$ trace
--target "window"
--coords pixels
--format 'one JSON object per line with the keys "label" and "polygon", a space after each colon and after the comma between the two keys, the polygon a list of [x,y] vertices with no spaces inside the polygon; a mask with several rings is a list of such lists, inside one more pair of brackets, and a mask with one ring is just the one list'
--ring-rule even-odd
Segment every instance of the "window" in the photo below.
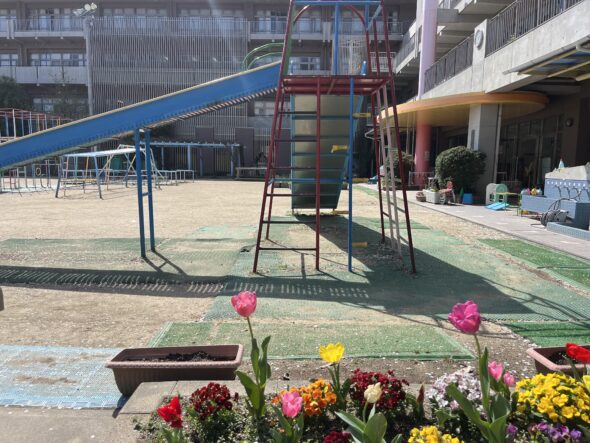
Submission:
{"label": "window", "polygon": [[30,53],[30,66],[86,66],[86,56],[82,53]]}
{"label": "window", "polygon": [[73,16],[73,8],[38,8],[29,10],[27,26],[31,30],[53,31],[64,30],[81,30],[83,25],[83,19],[79,17]]}
{"label": "window", "polygon": [[284,34],[286,31],[286,13],[268,10],[257,10],[255,18],[255,25],[254,32],[280,34]]}
{"label": "window", "polygon": [[55,97],[33,97],[33,109],[38,112],[43,112],[45,113],[63,115],[69,117],[78,117],[87,115],[88,111],[88,102],[86,98],[76,97],[67,98]]}
{"label": "window", "polygon": [[274,115],[274,102],[272,101],[255,101],[254,104],[254,115],[257,116],[270,116]]}
{"label": "window", "polygon": [[18,64],[18,54],[16,53],[0,53],[0,66],[17,66]]}
{"label": "window", "polygon": [[12,9],[0,9],[0,32],[3,31],[7,31],[8,29],[8,21],[16,19],[16,10]]}
{"label": "window", "polygon": [[309,73],[309,71],[320,71],[320,56],[298,56],[296,57],[292,57],[290,62],[292,67],[293,73]]}
{"label": "window", "polygon": [[42,98],[36,97],[38,98],[33,98],[33,107],[35,111],[47,113],[53,113],[57,99],[53,98],[45,97],[40,97]]}

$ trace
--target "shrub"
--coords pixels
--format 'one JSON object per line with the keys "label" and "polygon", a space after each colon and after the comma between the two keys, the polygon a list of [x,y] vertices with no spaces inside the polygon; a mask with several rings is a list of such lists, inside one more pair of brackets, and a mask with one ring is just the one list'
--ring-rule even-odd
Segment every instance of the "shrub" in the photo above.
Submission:
{"label": "shrub", "polygon": [[[212,382],[207,385],[195,391],[191,396],[191,403],[200,420],[204,420],[222,410],[232,410],[233,405],[230,392],[227,386]],[[236,394],[236,401],[237,399],[237,392]]]}
{"label": "shrub", "polygon": [[[404,172],[407,180],[408,173],[413,169],[414,163],[414,157],[409,154],[402,152],[402,159],[404,168]],[[396,179],[400,177],[399,165],[399,161],[397,149],[392,150],[393,161],[393,165],[395,172]]]}
{"label": "shrub", "polygon": [[485,171],[485,154],[481,152],[472,150],[464,146],[459,146],[444,151],[437,156],[435,167],[435,173],[436,177],[443,188],[445,187],[444,183],[450,179],[453,183],[454,189],[458,191],[462,189],[466,192],[472,192],[475,184],[478,178]]}
{"label": "shrub", "polygon": [[408,385],[407,381],[395,378],[393,371],[389,371],[385,374],[377,372],[366,372],[356,368],[353,372],[351,379],[350,397],[359,409],[363,409],[365,401],[364,392],[370,384],[381,383],[382,394],[375,407],[378,411],[395,413],[400,410],[405,406],[406,394],[403,388],[404,385]]}

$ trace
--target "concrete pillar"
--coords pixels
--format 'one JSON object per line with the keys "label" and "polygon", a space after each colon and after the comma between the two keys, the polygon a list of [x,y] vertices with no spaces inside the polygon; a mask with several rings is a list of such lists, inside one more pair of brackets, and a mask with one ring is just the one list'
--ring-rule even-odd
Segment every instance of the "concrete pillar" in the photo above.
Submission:
{"label": "concrete pillar", "polygon": [[495,105],[471,105],[470,110],[468,132],[468,147],[473,150],[482,152],[486,154],[485,165],[485,171],[480,177],[476,185],[476,193],[480,196],[484,196],[487,184],[495,182],[496,177],[498,145],[499,143],[499,131],[501,123],[501,117],[502,105],[493,104]]}
{"label": "concrete pillar", "polygon": [[[422,14],[416,14],[422,16],[420,64],[418,79],[418,100],[423,96],[425,84],[425,73],[435,62],[436,37],[437,29],[437,0],[422,0]],[[418,115],[416,132],[415,167],[415,172],[428,172],[431,147],[431,139],[432,127],[426,123],[428,122],[420,121],[422,116]]]}

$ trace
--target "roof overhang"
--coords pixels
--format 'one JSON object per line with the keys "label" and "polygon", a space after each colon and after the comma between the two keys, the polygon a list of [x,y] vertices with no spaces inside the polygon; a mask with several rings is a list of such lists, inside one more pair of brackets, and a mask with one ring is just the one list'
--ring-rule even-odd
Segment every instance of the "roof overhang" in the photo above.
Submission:
{"label": "roof overhang", "polygon": [[524,75],[528,75],[541,76],[549,78],[556,77],[563,77],[572,78],[579,82],[590,78],[590,35],[583,39],[552,52],[542,57],[526,63],[504,72],[504,74],[516,73]]}
{"label": "roof overhang", "polygon": [[[541,110],[547,105],[548,99],[545,95],[533,92],[512,91],[514,92],[490,93],[467,93],[413,101],[398,105],[397,110],[400,128],[410,128],[415,127],[417,123],[443,127],[459,127],[468,125],[471,106],[476,105],[502,105],[502,115],[504,119],[515,118]],[[389,117],[393,115],[393,109],[389,108]],[[381,112],[381,119],[386,117],[385,111]]]}

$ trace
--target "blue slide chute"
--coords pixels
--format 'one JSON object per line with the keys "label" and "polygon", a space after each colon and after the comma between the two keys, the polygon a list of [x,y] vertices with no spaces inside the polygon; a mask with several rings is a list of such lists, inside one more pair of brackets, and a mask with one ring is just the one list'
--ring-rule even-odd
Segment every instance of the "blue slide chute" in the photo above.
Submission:
{"label": "blue slide chute", "polygon": [[159,97],[93,116],[25,136],[0,145],[0,171],[70,152],[95,144],[113,137],[131,133],[134,129],[155,127],[182,119],[200,115],[247,101],[275,90],[279,75],[280,63],[276,62]]}

